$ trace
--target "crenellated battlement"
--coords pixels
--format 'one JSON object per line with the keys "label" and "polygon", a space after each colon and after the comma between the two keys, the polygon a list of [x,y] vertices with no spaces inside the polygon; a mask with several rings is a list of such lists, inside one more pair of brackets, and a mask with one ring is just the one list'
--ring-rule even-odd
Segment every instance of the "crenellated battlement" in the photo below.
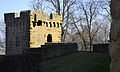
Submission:
{"label": "crenellated battlement", "polygon": [[5,13],[4,15],[5,23],[18,17],[18,13]]}
{"label": "crenellated battlement", "polygon": [[[29,17],[33,18],[36,14],[36,17],[40,18],[41,19],[47,20],[48,19],[54,20],[58,20],[62,21],[62,15],[60,14],[52,13],[50,14],[50,18],[48,18],[46,13],[44,11],[40,11],[28,10],[24,10],[20,12],[20,16],[18,16],[18,13],[5,13],[4,16],[6,20],[5,21],[5,22],[19,17],[22,18]],[[39,17],[39,16],[40,16],[41,17]]]}
{"label": "crenellated battlement", "polygon": [[28,48],[37,48],[42,46],[40,45],[44,45],[47,42],[57,43],[61,42],[61,32],[63,23],[62,22],[62,15],[60,14],[52,13],[50,14],[50,18],[48,18],[47,14],[43,11],[26,10],[24,10],[19,13],[21,14],[15,13],[5,13],[4,16],[5,20],[4,18],[6,25],[6,53],[9,54],[17,54],[22,52],[23,48],[25,49]]}
{"label": "crenellated battlement", "polygon": [[18,13],[5,13],[4,15],[5,19],[5,23],[8,22],[12,21],[10,20],[15,20],[17,18],[25,19],[26,18],[30,19],[33,23],[33,27],[38,26],[42,26],[42,23],[46,24],[46,27],[58,27],[56,28],[62,27],[62,16],[60,13],[59,15],[55,13],[51,13],[50,16],[50,18],[48,18],[46,13],[42,11],[27,10],[26,10],[24,10],[20,12],[20,16],[18,16]]}

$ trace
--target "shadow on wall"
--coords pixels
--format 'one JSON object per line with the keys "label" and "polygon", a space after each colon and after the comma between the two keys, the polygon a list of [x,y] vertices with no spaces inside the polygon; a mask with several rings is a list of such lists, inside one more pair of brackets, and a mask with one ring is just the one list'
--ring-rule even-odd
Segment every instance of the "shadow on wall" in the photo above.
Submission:
{"label": "shadow on wall", "polygon": [[[7,71],[12,72],[40,72],[42,67],[43,67],[42,64],[40,64],[41,61],[51,58],[58,56],[65,55],[63,54],[68,54],[72,53],[77,52],[77,47],[78,49],[77,43],[50,43],[49,45],[49,43],[45,45],[40,46],[42,47],[40,48],[33,48],[25,49],[22,54],[18,55],[1,55],[0,58],[0,72],[9,72]],[[52,39],[51,35],[48,35],[48,37],[50,40],[48,41],[52,41],[51,38]]]}

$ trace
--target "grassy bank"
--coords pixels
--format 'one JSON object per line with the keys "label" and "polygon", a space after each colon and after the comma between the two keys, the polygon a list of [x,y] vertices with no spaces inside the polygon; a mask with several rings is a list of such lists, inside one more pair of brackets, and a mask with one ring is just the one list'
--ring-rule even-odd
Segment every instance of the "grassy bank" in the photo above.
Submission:
{"label": "grassy bank", "polygon": [[54,58],[44,61],[40,64],[42,64],[42,72],[109,72],[110,58],[108,53],[98,53],[82,52],[76,52],[78,53],[74,53],[72,54],[66,55],[59,57]]}

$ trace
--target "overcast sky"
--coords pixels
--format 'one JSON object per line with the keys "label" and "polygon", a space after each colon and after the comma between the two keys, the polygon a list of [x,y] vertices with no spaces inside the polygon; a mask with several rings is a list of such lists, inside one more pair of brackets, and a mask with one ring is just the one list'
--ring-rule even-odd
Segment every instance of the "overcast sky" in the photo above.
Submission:
{"label": "overcast sky", "polygon": [[30,0],[1,0],[0,3],[0,19],[3,19],[4,17],[4,13],[15,12],[20,12],[22,10],[26,10],[30,9],[29,4],[30,6],[29,2],[30,4]]}

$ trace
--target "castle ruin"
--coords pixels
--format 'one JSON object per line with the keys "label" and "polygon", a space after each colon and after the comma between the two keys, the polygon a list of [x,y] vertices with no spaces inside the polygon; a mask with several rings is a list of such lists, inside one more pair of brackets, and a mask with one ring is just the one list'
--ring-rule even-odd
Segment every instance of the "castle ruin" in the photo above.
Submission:
{"label": "castle ruin", "polygon": [[18,16],[18,13],[6,13],[4,14],[4,18],[6,25],[6,54],[21,54],[23,49],[32,48],[37,48],[42,46],[40,45],[44,45],[47,42],[57,43],[61,42],[61,36],[62,22],[62,18],[61,14],[52,13],[51,12],[50,17],[48,20],[47,14],[45,12],[41,11],[25,10],[20,12],[20,16]]}

